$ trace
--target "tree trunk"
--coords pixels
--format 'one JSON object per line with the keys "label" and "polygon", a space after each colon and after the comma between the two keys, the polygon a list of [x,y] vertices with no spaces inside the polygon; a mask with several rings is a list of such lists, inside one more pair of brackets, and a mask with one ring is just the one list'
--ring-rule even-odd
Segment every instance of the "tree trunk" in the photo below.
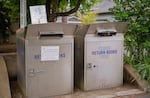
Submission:
{"label": "tree trunk", "polygon": [[59,8],[60,0],[54,0],[56,1],[52,0],[46,0],[46,8],[47,18],[48,22],[55,22],[58,16],[67,16],[77,11],[80,6],[80,5],[82,1],[83,0],[78,0],[76,6],[68,11],[64,12],[60,13],[62,12],[59,12]]}
{"label": "tree trunk", "polygon": [[46,7],[47,18],[48,22],[50,18],[49,19],[50,15],[50,11],[51,5],[50,7],[51,1],[52,0],[46,0],[46,5],[45,3]]}

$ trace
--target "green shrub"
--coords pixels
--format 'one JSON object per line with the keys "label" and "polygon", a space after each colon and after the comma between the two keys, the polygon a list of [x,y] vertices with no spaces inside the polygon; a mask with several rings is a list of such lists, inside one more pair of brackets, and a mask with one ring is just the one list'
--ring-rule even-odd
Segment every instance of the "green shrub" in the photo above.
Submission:
{"label": "green shrub", "polygon": [[115,15],[116,20],[126,22],[128,22],[130,25],[128,32],[125,35],[125,47],[126,53],[124,57],[125,62],[131,64],[141,74],[142,78],[150,82],[150,4],[149,0],[113,0],[116,2],[116,6],[114,8],[110,9]]}
{"label": "green shrub", "polygon": [[8,41],[7,39],[9,34],[8,31],[9,33],[10,19],[9,15],[10,9],[9,8],[5,6],[5,1],[1,0],[0,3],[0,32],[3,39],[3,42],[1,43],[4,43]]}

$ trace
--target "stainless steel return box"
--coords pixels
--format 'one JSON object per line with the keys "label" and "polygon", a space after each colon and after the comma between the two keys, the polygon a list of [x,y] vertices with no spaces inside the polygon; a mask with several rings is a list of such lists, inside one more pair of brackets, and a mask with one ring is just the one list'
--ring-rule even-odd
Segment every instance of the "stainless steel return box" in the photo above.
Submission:
{"label": "stainless steel return box", "polygon": [[18,82],[22,90],[27,98],[47,98],[51,96],[70,93],[73,91],[73,85],[74,81],[73,76],[74,76],[73,72],[74,58],[74,41],[73,34],[76,28],[76,25],[71,25],[55,23],[47,23],[49,24],[44,24],[30,25],[23,29],[18,30],[17,35],[17,44],[18,64]]}
{"label": "stainless steel return box", "polygon": [[80,26],[80,27],[75,35],[75,82],[76,86],[84,90],[91,90],[109,88],[116,87],[122,85],[123,81],[123,50],[124,50],[123,46],[124,36],[123,38],[123,33],[125,33],[127,29],[127,24],[125,23],[100,23],[96,24],[93,24],[89,26]]}

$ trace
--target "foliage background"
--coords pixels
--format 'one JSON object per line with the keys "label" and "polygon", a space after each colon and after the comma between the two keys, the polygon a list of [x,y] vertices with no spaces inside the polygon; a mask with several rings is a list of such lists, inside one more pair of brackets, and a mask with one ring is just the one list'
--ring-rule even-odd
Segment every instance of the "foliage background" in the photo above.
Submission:
{"label": "foliage background", "polygon": [[9,12],[11,12],[11,9],[9,8],[5,5],[5,1],[3,0],[1,0],[0,3],[0,30],[1,40],[0,38],[1,42],[0,43],[6,43],[7,42],[7,38],[9,34],[8,31],[9,31],[10,21]]}
{"label": "foliage background", "polygon": [[[72,9],[77,6],[77,2],[80,1],[81,1],[80,6],[78,10],[82,11],[81,12],[81,13],[85,13],[89,11],[92,6],[98,2],[104,1],[102,0],[59,0],[59,5],[57,6],[58,8],[59,9],[55,11],[57,12],[52,13],[48,13],[51,14],[62,13],[55,17],[57,17],[60,15],[60,16],[64,16],[62,15],[67,16],[65,15],[69,16],[66,14],[62,14]],[[19,22],[20,15],[19,17],[20,11],[20,0],[2,0],[5,1],[5,5],[8,6],[6,7],[11,9],[11,12],[10,10],[9,15],[11,22]],[[28,23],[30,23],[30,19],[29,6],[38,5],[50,5],[52,10],[54,6],[55,7],[57,5],[55,5],[57,0],[27,0],[27,15]],[[51,1],[51,3],[49,4],[45,4],[48,2],[46,1]]]}
{"label": "foliage background", "polygon": [[150,1],[148,0],[113,0],[116,2],[116,6],[114,8],[110,9],[115,15],[116,20],[126,22],[128,22],[130,25],[128,32],[125,35],[125,48],[126,52],[124,60],[125,60],[125,62],[130,64],[141,74],[142,78],[146,80],[150,83]]}

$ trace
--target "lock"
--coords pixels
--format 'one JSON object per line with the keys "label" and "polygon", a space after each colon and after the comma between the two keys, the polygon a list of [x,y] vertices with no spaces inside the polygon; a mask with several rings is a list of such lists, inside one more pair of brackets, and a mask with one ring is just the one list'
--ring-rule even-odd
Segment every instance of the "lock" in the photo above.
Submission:
{"label": "lock", "polygon": [[36,75],[34,74],[39,74],[45,72],[47,70],[39,70],[29,69],[29,76],[32,77]]}
{"label": "lock", "polygon": [[33,69],[29,69],[29,74],[27,74],[31,77],[34,77],[35,75],[35,70]]}
{"label": "lock", "polygon": [[97,66],[92,64],[93,63],[88,63],[87,66],[88,69],[93,69],[97,68]]}
{"label": "lock", "polygon": [[91,69],[92,67],[92,63],[88,63],[87,66],[88,69]]}
{"label": "lock", "polygon": [[47,70],[37,70],[36,73],[42,73],[46,71]]}

